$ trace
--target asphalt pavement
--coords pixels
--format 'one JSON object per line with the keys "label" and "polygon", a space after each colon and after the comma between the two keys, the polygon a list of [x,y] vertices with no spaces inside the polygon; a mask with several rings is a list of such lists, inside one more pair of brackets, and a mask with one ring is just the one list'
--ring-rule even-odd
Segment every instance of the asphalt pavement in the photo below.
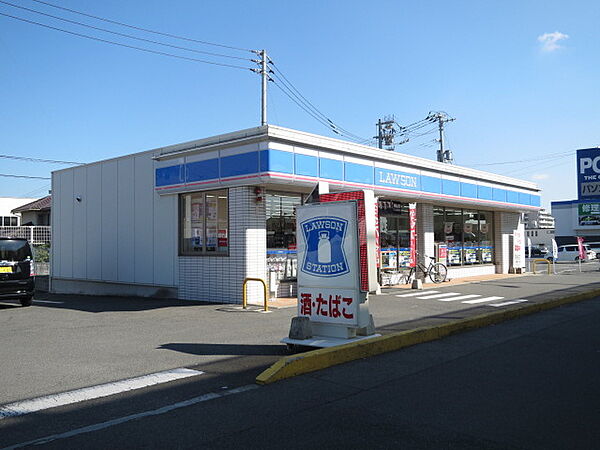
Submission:
{"label": "asphalt pavement", "polygon": [[[585,301],[363,360],[356,361],[269,385],[235,384],[203,384],[197,379],[146,389],[0,421],[0,447],[42,445],[46,448],[74,449],[89,448],[320,448],[495,449],[593,449],[600,440],[600,389],[597,378],[600,364],[600,298]],[[237,382],[235,375],[227,381]]]}

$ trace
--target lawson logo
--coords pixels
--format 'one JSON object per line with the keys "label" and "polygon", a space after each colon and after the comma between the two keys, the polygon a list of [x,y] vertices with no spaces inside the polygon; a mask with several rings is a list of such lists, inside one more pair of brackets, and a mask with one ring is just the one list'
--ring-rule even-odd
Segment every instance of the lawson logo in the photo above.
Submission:
{"label": "lawson logo", "polygon": [[348,263],[344,251],[344,243],[348,222],[347,220],[337,217],[316,217],[300,223],[304,237],[306,248],[304,259],[302,263],[301,270],[305,273],[319,277],[336,277],[348,273],[349,271]]}

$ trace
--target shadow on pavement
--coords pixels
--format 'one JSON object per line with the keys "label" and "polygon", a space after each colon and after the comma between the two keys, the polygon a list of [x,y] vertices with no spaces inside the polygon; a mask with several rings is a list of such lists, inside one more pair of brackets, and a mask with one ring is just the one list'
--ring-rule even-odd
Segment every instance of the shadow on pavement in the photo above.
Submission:
{"label": "shadow on pavement", "polygon": [[[185,307],[207,305],[215,306],[217,304],[198,301],[191,301],[168,298],[150,298],[127,296],[128,297],[104,296],[96,296],[76,295],[58,294],[36,293],[34,300],[34,306],[41,306],[50,308],[67,309],[96,313],[103,312],[113,312],[128,311],[133,312],[175,307]],[[41,302],[36,304],[36,300]]]}
{"label": "shadow on pavement", "polygon": [[245,355],[287,355],[286,348],[283,344],[275,345],[227,344],[211,344],[189,343],[168,343],[160,346],[159,349],[165,349],[195,355],[234,355],[238,356]]}

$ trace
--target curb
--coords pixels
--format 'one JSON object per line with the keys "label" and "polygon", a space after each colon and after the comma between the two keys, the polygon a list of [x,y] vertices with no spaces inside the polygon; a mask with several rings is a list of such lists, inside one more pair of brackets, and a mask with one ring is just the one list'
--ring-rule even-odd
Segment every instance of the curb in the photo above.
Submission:
{"label": "curb", "polygon": [[422,327],[355,342],[334,347],[318,349],[300,354],[283,357],[256,377],[256,383],[262,385],[268,384],[288,378],[326,368],[347,362],[397,350],[414,345],[435,340],[456,333],[499,323],[512,319],[600,296],[600,288],[590,291],[559,298],[540,303],[489,313],[432,326]]}

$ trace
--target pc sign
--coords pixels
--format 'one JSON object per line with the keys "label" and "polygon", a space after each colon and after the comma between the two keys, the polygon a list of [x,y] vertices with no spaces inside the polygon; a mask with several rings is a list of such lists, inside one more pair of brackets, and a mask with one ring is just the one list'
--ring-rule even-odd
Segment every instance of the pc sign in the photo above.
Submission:
{"label": "pc sign", "polygon": [[600,148],[590,148],[577,150],[578,191],[578,198],[581,200],[596,200],[600,199]]}

